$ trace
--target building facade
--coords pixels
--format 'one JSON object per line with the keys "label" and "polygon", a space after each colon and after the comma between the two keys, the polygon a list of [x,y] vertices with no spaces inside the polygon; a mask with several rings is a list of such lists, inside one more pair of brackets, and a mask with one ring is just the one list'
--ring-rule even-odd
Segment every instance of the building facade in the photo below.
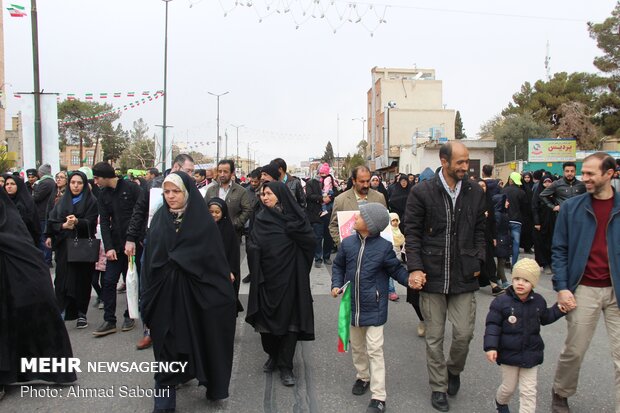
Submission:
{"label": "building facade", "polygon": [[82,151],[80,152],[80,145],[66,145],[63,151],[60,152],[60,161],[61,169],[66,170],[76,170],[83,166],[91,167],[96,163],[103,161],[103,152],[101,146],[98,147],[95,155],[95,146],[82,146]]}

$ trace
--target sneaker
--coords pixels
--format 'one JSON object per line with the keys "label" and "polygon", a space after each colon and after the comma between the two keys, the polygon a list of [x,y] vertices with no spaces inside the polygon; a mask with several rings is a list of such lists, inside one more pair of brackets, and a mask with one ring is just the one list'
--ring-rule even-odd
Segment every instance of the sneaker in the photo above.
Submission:
{"label": "sneaker", "polygon": [[371,400],[366,411],[366,413],[380,413],[385,412],[386,408],[386,406],[385,401],[383,401],[375,399],[371,399]]}
{"label": "sneaker", "polygon": [[242,279],[242,283],[246,284],[250,282],[250,274],[249,274]]}
{"label": "sneaker", "polygon": [[417,331],[418,337],[425,337],[425,323],[426,322],[422,321],[418,324],[417,329]]}
{"label": "sneaker", "polygon": [[115,323],[104,321],[93,333],[94,336],[101,337],[111,334],[115,333],[117,332],[116,323]]}
{"label": "sneaker", "polygon": [[320,260],[316,260],[314,264],[315,268],[321,268],[322,266],[322,261]]}
{"label": "sneaker", "polygon": [[104,303],[102,300],[100,303],[99,301],[98,308],[99,310],[103,310],[104,308]]}
{"label": "sneaker", "polygon": [[87,319],[84,317],[80,317],[77,319],[76,328],[79,329],[83,329],[87,327],[88,325]]}
{"label": "sneaker", "polygon": [[455,396],[458,392],[460,388],[460,375],[454,375],[449,372],[448,373],[448,387],[447,391],[448,395],[453,396]]}
{"label": "sneaker", "polygon": [[570,407],[569,409],[567,398],[563,397],[559,395],[552,389],[552,399],[551,412],[554,413],[570,413]]}
{"label": "sneaker", "polygon": [[152,345],[152,340],[150,336],[151,335],[145,334],[138,342],[136,345],[136,349],[139,350],[143,350],[151,347]]}
{"label": "sneaker", "polygon": [[292,370],[288,368],[281,368],[280,371],[280,376],[281,382],[284,386],[289,387],[294,386],[296,383],[296,379],[294,374]]}
{"label": "sneaker", "polygon": [[492,294],[493,296],[497,296],[502,294],[505,293],[505,290],[501,287],[498,285],[494,287],[492,287]]}
{"label": "sneaker", "polygon": [[507,404],[501,404],[496,400],[495,399],[495,403],[496,411],[499,413],[511,413]]}
{"label": "sneaker", "polygon": [[325,258],[327,259],[323,259],[325,260],[323,261],[325,265],[332,265],[333,263],[331,259],[329,258]]}
{"label": "sneaker", "polygon": [[118,285],[117,289],[117,293],[124,293],[126,290],[126,284],[123,282],[122,282]]}
{"label": "sneaker", "polygon": [[124,332],[132,330],[135,326],[135,320],[134,320],[130,318],[125,318],[121,329]]}
{"label": "sneaker", "polygon": [[368,390],[370,385],[370,382],[359,379],[357,379],[354,384],[352,390],[352,394],[357,395],[361,395],[365,394]]}
{"label": "sneaker", "polygon": [[388,296],[390,301],[398,301],[399,299],[399,297],[397,293],[393,292],[388,294],[390,295]]}
{"label": "sneaker", "polygon": [[546,275],[553,275],[552,267],[549,265],[544,268],[544,271]]}

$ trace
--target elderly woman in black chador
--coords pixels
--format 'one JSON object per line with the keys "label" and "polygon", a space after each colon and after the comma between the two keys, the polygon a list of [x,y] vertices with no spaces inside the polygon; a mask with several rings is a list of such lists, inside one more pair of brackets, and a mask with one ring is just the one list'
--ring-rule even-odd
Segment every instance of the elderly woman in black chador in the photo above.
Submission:
{"label": "elderly woman in black chador", "polygon": [[262,189],[261,197],[263,204],[255,218],[250,240],[248,255],[251,277],[250,289],[246,321],[260,333],[263,349],[270,356],[263,367],[265,372],[272,372],[276,367],[280,369],[280,379],[285,386],[295,385],[295,377],[292,370],[295,348],[298,340],[314,340],[314,325],[313,308],[309,277],[314,255],[315,241],[314,234],[306,216],[285,184],[281,182],[275,181],[266,183]]}
{"label": "elderly woman in black chador", "polygon": [[72,357],[71,344],[55,298],[48,269],[42,258],[40,250],[33,245],[32,239],[15,206],[4,191],[0,191],[0,400],[4,394],[4,386],[9,384],[37,380],[60,383],[76,381],[76,373],[50,373],[22,372],[21,367],[21,358],[55,357],[60,358]]}
{"label": "elderly woman in black chador", "polygon": [[88,275],[94,272],[95,263],[81,262],[68,262],[68,250],[67,241],[76,238],[95,238],[98,214],[97,201],[90,191],[86,175],[78,170],[71,174],[67,189],[53,209],[49,212],[46,230],[46,246],[55,250],[56,274],[54,282],[57,300],[66,320],[77,320],[76,328],[84,328],[88,326],[86,316],[91,293],[91,279]]}
{"label": "elderly woman in black chador", "polygon": [[4,189],[15,206],[16,206],[20,216],[33,240],[34,245],[38,247],[40,243],[40,237],[41,229],[36,207],[30,191],[24,182],[20,177],[10,174],[4,175],[5,180]]}
{"label": "elderly woman in black chador", "polygon": [[240,285],[240,251],[238,238],[228,213],[228,208],[225,200],[216,197],[210,199],[208,203],[209,211],[217,225],[221,235],[227,260],[231,271],[231,278],[237,299],[237,312],[243,311],[243,307],[238,298],[238,294]]}
{"label": "elderly woman in black chador", "polygon": [[179,361],[188,363],[183,373],[155,373],[156,388],[155,403],[155,412],[173,411],[176,403],[175,385],[186,382],[194,378],[207,387],[206,395],[208,399],[215,400],[227,398],[232,365],[236,310],[235,295],[221,237],[204,201],[191,178],[183,172],[173,172],[163,181],[164,205],[154,214],[149,231],[142,276],[142,294],[141,301],[143,321],[150,327],[155,360],[165,362]]}

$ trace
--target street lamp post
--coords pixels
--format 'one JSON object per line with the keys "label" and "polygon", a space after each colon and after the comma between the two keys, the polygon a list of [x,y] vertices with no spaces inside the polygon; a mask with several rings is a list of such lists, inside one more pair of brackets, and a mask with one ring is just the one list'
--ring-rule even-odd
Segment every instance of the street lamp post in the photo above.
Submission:
{"label": "street lamp post", "polygon": [[229,93],[229,91],[220,94],[216,94],[211,92],[206,92],[209,94],[216,97],[217,99],[217,123],[216,150],[216,164],[219,163],[220,153],[220,134],[219,130],[220,126],[220,116],[219,103],[220,97],[225,95]]}
{"label": "street lamp post", "polygon": [[[362,128],[363,126],[362,133],[362,140],[366,140],[365,137],[365,129],[366,119],[363,117],[359,118],[353,118],[352,121],[361,121],[362,123]],[[366,155],[366,154],[367,153],[363,154]]]}
{"label": "street lamp post", "polygon": [[245,126],[243,125],[230,125],[235,128],[236,128],[236,161],[238,164],[239,160],[239,128],[241,128]]}
{"label": "street lamp post", "polygon": [[167,166],[166,163],[167,154],[166,149],[167,120],[167,60],[168,38],[168,3],[172,0],[163,0],[165,3],[165,32],[164,55],[164,68],[163,105],[162,146],[161,155],[162,167],[162,171],[165,171]]}

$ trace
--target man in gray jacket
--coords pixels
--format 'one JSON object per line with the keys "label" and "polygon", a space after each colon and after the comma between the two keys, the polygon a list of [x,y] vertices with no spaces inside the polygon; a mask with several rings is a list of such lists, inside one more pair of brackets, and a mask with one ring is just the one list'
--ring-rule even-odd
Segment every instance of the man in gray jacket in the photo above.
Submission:
{"label": "man in gray jacket", "polygon": [[559,212],[561,204],[568,199],[586,192],[585,185],[575,177],[576,175],[576,164],[573,162],[565,162],[563,165],[563,177],[556,181],[551,185],[542,191],[539,196],[543,203],[553,210],[555,212]]}
{"label": "man in gray jacket", "polygon": [[244,227],[252,212],[252,209],[248,193],[245,188],[235,182],[231,179],[235,169],[234,160],[220,160],[217,166],[217,182],[208,188],[204,200],[208,203],[211,198],[218,197],[226,201],[230,218],[232,222],[240,243],[243,233]]}

